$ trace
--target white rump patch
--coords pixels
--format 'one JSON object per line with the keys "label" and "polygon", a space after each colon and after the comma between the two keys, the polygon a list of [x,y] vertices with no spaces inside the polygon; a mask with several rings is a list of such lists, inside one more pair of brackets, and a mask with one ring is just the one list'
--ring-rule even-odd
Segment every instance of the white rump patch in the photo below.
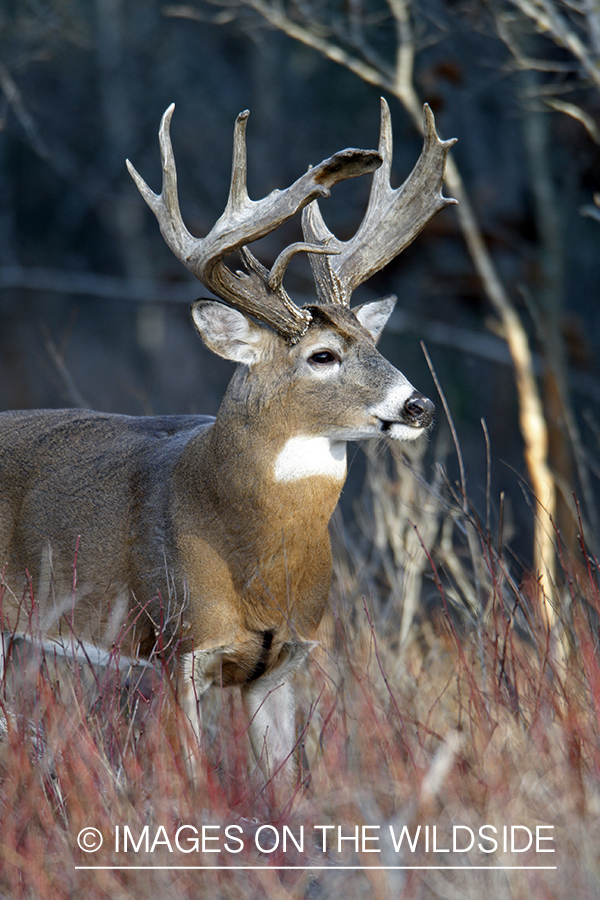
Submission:
{"label": "white rump patch", "polygon": [[274,471],[274,477],[277,482],[290,482],[313,476],[325,476],[342,481],[346,478],[346,442],[329,438],[324,436],[316,436],[296,435],[287,441],[275,460]]}

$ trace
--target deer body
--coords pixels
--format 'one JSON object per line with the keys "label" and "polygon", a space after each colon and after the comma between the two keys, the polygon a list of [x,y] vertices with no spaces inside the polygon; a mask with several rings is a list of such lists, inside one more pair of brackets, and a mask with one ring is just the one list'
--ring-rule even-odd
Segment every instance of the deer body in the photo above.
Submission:
{"label": "deer body", "polygon": [[[205,241],[193,240],[180,219],[168,129],[171,109],[160,126],[165,180],[162,195],[153,194],[133,169],[138,186],[158,217],[164,237],[186,265],[227,302],[199,301],[192,308],[193,321],[206,346],[238,365],[216,418],[187,416],[135,418],[77,410],[14,412],[0,414],[0,566],[2,570],[4,627],[18,631],[26,617],[20,602],[30,583],[41,627],[50,635],[74,631],[78,637],[109,647],[117,640],[125,654],[144,657],[177,646],[173,664],[181,703],[198,730],[198,698],[212,684],[241,686],[251,722],[250,737],[264,775],[289,783],[296,771],[293,671],[309,650],[327,602],[331,578],[331,550],[327,527],[346,478],[346,441],[377,437],[414,439],[431,423],[434,408],[374,347],[393,308],[395,297],[349,309],[349,292],[366,274],[362,257],[359,277],[351,265],[353,255],[364,256],[364,237],[345,248],[326,231],[313,200],[338,179],[376,168],[381,157],[365,151],[345,151],[314,169],[288,189],[253,205],[245,193],[245,150],[240,135],[245,118],[237,120],[231,193],[226,212]],[[304,230],[311,242],[287,248],[268,273],[242,246],[247,273],[232,273],[221,261],[223,255],[266,232],[305,206]],[[310,251],[321,303],[301,310],[291,304],[280,283],[286,263],[298,249]],[[438,189],[449,142],[439,142],[431,123],[428,136],[436,159]],[[449,202],[437,191],[419,226]],[[378,189],[381,201],[396,203],[396,193],[385,193],[389,171]],[[205,245],[213,241],[218,248],[211,257]],[[379,250],[373,271],[384,264]]]}

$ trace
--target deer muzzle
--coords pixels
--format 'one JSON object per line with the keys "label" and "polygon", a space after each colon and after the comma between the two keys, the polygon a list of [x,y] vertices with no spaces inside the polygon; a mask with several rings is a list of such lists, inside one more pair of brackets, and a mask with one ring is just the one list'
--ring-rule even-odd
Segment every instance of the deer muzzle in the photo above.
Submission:
{"label": "deer muzzle", "polygon": [[415,392],[405,403],[403,411],[403,418],[406,424],[414,427],[423,428],[429,427],[432,423],[435,411],[435,407],[432,401],[425,397]]}

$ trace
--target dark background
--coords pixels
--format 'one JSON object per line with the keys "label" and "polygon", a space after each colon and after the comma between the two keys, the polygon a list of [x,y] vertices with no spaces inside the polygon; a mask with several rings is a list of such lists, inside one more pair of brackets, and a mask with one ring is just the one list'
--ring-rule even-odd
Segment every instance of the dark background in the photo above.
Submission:
{"label": "dark background", "polygon": [[[377,147],[380,91],[310,48],[263,26],[248,9],[193,5],[183,10],[152,0],[5,0],[0,16],[0,408],[84,406],[130,414],[215,412],[232,368],[203,348],[189,320],[189,302],[206,292],[172,256],[124,167],[128,156],[153,189],[159,189],[158,124],[167,105],[176,101],[172,130],[184,220],[192,232],[202,237],[222,212],[227,198],[233,123],[238,112],[248,107],[249,192],[254,199],[288,185],[313,164],[347,146]],[[512,4],[429,2],[411,6],[417,41],[415,80],[420,97],[432,104],[440,136],[459,138],[454,153],[492,256],[529,332],[540,376],[553,360],[544,355],[540,320],[555,323],[568,363],[569,404],[581,433],[585,467],[595,492],[599,470],[600,219],[582,213],[600,189],[600,145],[580,119],[550,107],[547,98],[559,97],[578,106],[600,128],[600,93],[568,51],[519,20]],[[471,501],[484,507],[487,453],[480,419],[488,425],[492,457],[492,499],[506,490],[520,553],[527,559],[530,531],[516,393],[509,355],[464,245],[454,209],[442,212],[403,255],[355,295],[354,302],[392,292],[399,295],[398,308],[381,342],[383,352],[440,408],[430,448],[432,458],[445,425],[438,397],[419,344],[426,343],[453,413],[465,459]],[[338,186],[321,209],[337,236],[348,239],[361,220],[369,190],[369,178]],[[396,185],[406,177],[420,153],[421,139],[400,103],[389,96],[394,126]],[[395,36],[385,3],[365,3],[377,53],[393,60]],[[296,258],[285,279],[296,302],[311,300],[312,284],[306,260]],[[300,238],[296,221],[254,248],[267,265],[287,243]],[[552,462],[568,493],[580,490],[572,447]],[[538,66],[519,66],[498,29],[506,20]],[[314,7],[321,18],[344,22],[349,10],[342,4],[322,4]],[[544,208],[556,226],[550,237],[545,232]],[[360,481],[360,454],[353,463],[355,483]],[[452,453],[447,460],[452,482],[456,466]],[[596,35],[587,36],[600,57]]]}

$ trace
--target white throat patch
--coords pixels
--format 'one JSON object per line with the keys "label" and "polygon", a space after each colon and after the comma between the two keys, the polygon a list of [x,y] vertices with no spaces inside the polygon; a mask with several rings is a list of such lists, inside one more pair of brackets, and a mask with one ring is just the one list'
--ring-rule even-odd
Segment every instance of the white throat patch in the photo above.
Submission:
{"label": "white throat patch", "polygon": [[346,478],[346,442],[321,436],[296,435],[287,441],[275,460],[274,469],[274,477],[277,482],[290,482],[313,476],[326,476],[341,481]]}

